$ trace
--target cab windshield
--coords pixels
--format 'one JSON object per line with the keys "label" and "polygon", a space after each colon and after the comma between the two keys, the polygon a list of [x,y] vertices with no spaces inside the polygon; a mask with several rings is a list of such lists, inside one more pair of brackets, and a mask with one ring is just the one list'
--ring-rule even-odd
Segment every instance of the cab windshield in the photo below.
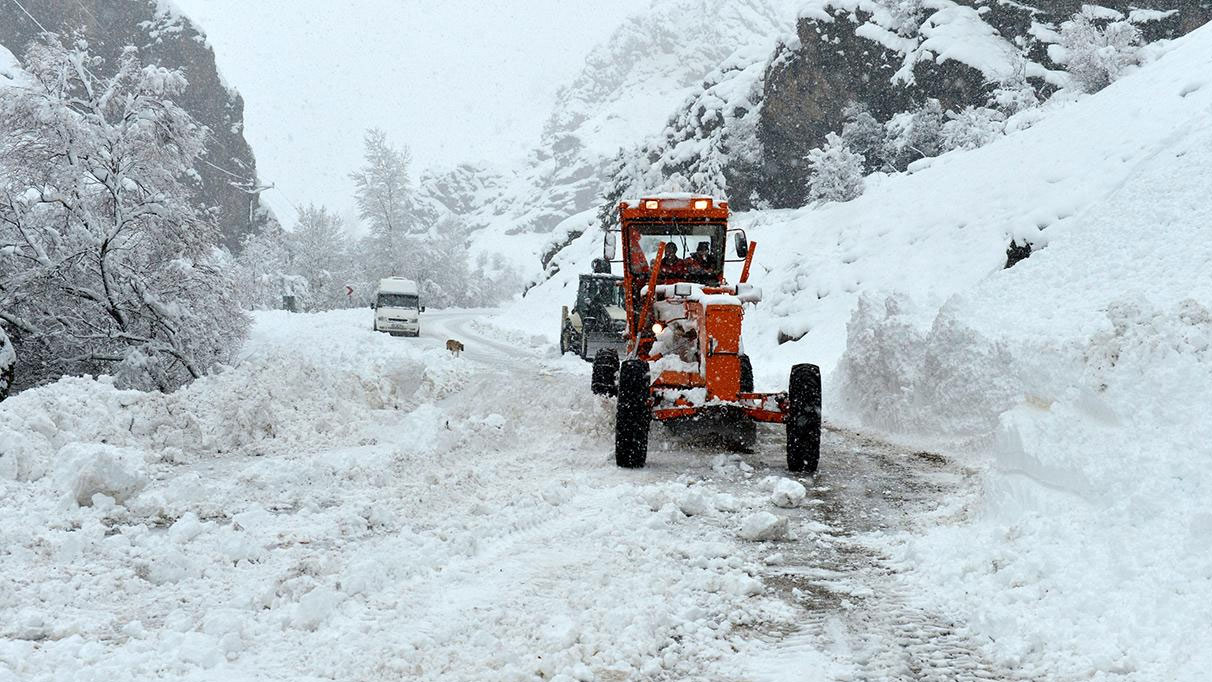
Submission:
{"label": "cab windshield", "polygon": [[379,293],[377,307],[417,309],[419,305],[419,299],[417,295],[407,294],[385,293]]}
{"label": "cab windshield", "polygon": [[587,306],[613,306],[624,307],[623,289],[620,285],[620,279],[616,277],[586,277],[581,280],[580,287],[580,297]]}
{"label": "cab windshield", "polygon": [[661,279],[718,280],[723,271],[725,230],[724,224],[699,223],[695,224],[659,223],[637,226],[632,232],[628,261],[633,274],[647,276],[661,244],[666,244],[665,256],[661,268]]}

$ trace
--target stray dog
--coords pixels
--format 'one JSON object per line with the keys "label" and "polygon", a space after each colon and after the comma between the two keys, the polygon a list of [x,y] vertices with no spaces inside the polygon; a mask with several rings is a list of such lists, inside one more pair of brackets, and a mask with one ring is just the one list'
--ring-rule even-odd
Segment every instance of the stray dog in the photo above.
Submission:
{"label": "stray dog", "polygon": [[446,349],[451,352],[457,358],[464,349],[463,343],[453,339],[448,339],[446,343]]}

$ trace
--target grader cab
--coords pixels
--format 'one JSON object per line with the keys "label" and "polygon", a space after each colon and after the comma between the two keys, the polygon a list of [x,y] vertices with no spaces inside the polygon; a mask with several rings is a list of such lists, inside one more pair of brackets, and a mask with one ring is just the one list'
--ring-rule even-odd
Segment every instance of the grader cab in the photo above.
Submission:
{"label": "grader cab", "polygon": [[[598,394],[617,394],[615,461],[621,467],[642,467],[646,463],[651,420],[664,422],[675,432],[716,437],[742,450],[754,446],[757,422],[784,423],[787,432],[787,467],[792,471],[815,472],[819,459],[821,424],[821,388],[819,367],[808,363],[793,366],[787,392],[754,393],[752,364],[744,351],[741,335],[744,305],[760,302],[762,291],[747,282],[756,247],[740,229],[728,229],[728,203],[696,195],[661,195],[619,204],[621,230],[606,234],[603,254],[608,261],[621,262],[627,321],[627,346],[621,357],[613,348],[599,351],[594,360],[592,388]],[[729,285],[724,276],[725,262],[743,263],[738,282]],[[731,234],[734,257],[725,252]]]}

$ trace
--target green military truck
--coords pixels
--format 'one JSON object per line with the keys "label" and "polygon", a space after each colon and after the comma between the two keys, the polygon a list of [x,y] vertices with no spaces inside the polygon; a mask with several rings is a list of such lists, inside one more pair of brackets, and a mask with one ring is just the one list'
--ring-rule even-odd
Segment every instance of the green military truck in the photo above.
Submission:
{"label": "green military truck", "polygon": [[562,307],[560,342],[561,353],[574,352],[587,361],[592,361],[599,350],[609,348],[620,350],[624,347],[627,322],[623,296],[622,277],[600,272],[580,275],[576,303],[571,309],[567,306]]}

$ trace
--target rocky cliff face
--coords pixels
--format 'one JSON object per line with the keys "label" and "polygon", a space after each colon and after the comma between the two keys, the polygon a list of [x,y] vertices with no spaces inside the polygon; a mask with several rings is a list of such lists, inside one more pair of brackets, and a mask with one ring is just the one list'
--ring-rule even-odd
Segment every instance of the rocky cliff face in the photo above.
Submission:
{"label": "rocky cliff face", "polygon": [[20,58],[26,46],[44,30],[67,37],[77,35],[87,40],[94,52],[114,64],[124,46],[136,45],[144,62],[182,69],[190,85],[177,103],[210,130],[206,159],[200,170],[199,204],[212,214],[222,229],[224,245],[237,250],[241,238],[271,218],[253,191],[257,183],[255,159],[243,135],[243,99],[223,83],[216,68],[213,52],[200,31],[186,18],[175,13],[168,4],[150,0],[23,0],[20,6],[13,2],[0,3],[0,42]]}
{"label": "rocky cliff face", "polygon": [[[928,2],[876,0],[813,0],[801,11],[794,37],[783,42],[770,60],[764,80],[761,114],[757,134],[765,153],[759,180],[763,199],[778,207],[802,206],[807,172],[803,160],[809,150],[820,146],[828,133],[841,130],[844,108],[852,101],[866,106],[880,121],[933,97],[949,110],[984,105],[993,87],[1023,78],[1041,92],[1065,83],[1061,67],[1053,61],[1049,47],[1058,40],[1058,26],[1087,4],[1079,0],[932,0]],[[1137,25],[1146,41],[1177,37],[1212,19],[1212,3],[1207,0],[1114,0],[1102,2],[1098,12],[1109,18],[1119,16]]]}

